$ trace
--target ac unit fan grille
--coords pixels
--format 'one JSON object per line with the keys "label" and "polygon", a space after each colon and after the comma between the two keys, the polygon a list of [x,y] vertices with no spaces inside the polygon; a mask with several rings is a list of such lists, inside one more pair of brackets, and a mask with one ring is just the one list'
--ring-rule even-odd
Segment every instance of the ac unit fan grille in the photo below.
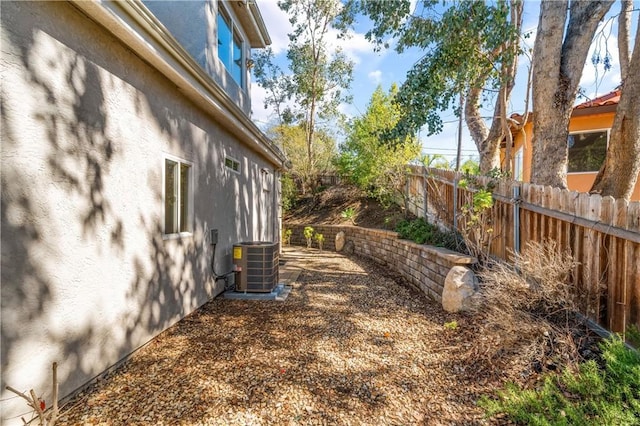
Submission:
{"label": "ac unit fan grille", "polygon": [[238,244],[234,246],[234,263],[239,267],[240,271],[236,273],[236,290],[246,292],[270,292],[277,286],[279,275],[278,276],[279,255],[278,244],[265,242],[247,242]]}

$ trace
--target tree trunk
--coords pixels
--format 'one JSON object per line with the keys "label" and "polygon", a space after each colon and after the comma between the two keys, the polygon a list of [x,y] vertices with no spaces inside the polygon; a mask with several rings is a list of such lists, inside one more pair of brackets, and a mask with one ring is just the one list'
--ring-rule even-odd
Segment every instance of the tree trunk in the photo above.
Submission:
{"label": "tree trunk", "polygon": [[471,88],[468,93],[465,108],[465,120],[471,136],[477,147],[480,157],[480,171],[484,174],[500,166],[499,147],[500,140],[502,136],[500,121],[495,113],[492,122],[491,128],[488,128],[480,113],[479,100],[482,90],[481,88]]}
{"label": "tree trunk", "polygon": [[309,186],[311,190],[314,190],[316,187],[317,174],[314,147],[315,125],[315,100],[312,100],[309,114],[309,118],[307,122],[307,150],[308,154],[309,176]]}
{"label": "tree trunk", "polygon": [[[518,61],[518,52],[519,42],[510,42],[507,47],[508,51],[513,55],[513,60],[508,66],[501,68],[502,81],[502,85],[499,96],[500,116],[501,126],[506,145],[504,171],[510,176],[512,172],[512,147],[513,141],[511,132],[509,127],[509,123],[507,115],[507,107],[510,94],[515,84],[515,76],[517,71]],[[520,34],[522,23],[523,2],[512,2],[510,14],[512,24],[514,24]]]}
{"label": "tree trunk", "polygon": [[504,87],[500,91],[500,119],[502,128],[502,132],[504,136],[505,140],[505,154],[504,171],[509,175],[511,175],[512,169],[512,148],[513,140],[512,135],[509,128],[509,124],[507,118],[507,104],[506,91]]}
{"label": "tree trunk", "polygon": [[629,47],[629,43],[631,22],[632,15],[633,3],[631,0],[621,0],[621,11],[618,20],[618,44],[621,72],[621,80],[624,82],[628,74],[629,65],[631,58]]}
{"label": "tree trunk", "polygon": [[629,64],[627,78],[623,81],[622,92],[611,132],[605,161],[597,176],[591,191],[606,196],[629,199],[633,192],[640,170],[640,104],[638,100],[640,96],[640,31],[637,31],[635,41],[633,55]]}
{"label": "tree trunk", "polygon": [[534,125],[531,183],[566,188],[566,175],[568,155],[567,143],[569,122],[578,87],[590,45],[599,23],[611,6],[614,1],[572,1],[566,35],[563,39],[568,8],[568,1],[542,0],[537,35],[534,47],[533,91]]}
{"label": "tree trunk", "polygon": [[[506,115],[506,106],[515,83],[515,77],[517,69],[517,43],[508,43],[504,46],[504,50],[512,50],[514,57],[510,64],[502,63],[501,74],[502,81],[499,95],[496,100],[493,117],[490,129],[486,124],[480,113],[480,96],[483,89],[474,87],[469,89],[465,106],[465,120],[471,136],[475,143],[480,155],[480,161],[479,166],[481,173],[485,174],[494,169],[500,169],[500,144],[505,134],[505,129],[509,130]],[[519,33],[522,23],[523,2],[511,1],[511,23]]]}

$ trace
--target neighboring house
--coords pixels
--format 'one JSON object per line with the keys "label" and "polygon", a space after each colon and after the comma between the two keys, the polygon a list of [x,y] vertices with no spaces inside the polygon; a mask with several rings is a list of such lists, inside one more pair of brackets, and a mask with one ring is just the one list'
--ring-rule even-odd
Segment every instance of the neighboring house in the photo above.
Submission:
{"label": "neighboring house", "polygon": [[2,424],[17,423],[16,415],[27,412],[25,403],[5,390],[6,384],[22,390],[34,389],[51,403],[50,368],[57,360],[61,398],[70,394],[224,290],[224,281],[214,282],[211,269],[210,229],[219,230],[215,266],[218,273],[230,271],[232,244],[242,241],[279,241],[280,217],[280,173],[286,158],[250,120],[250,48],[262,48],[271,43],[255,1],[142,2],[131,0],[114,2],[1,2],[2,143],[1,150],[1,310]]}
{"label": "neighboring house", "polygon": [[[609,139],[609,135],[614,119],[616,110],[620,97],[620,89],[602,96],[575,106],[571,117],[569,126],[568,155],[567,185],[570,190],[585,192],[589,191],[604,160]],[[533,127],[531,114],[523,129],[513,134],[514,145],[512,151],[514,178],[529,183],[531,174]],[[632,195],[632,200],[640,201],[640,177]],[[512,118],[521,121],[523,116],[513,114]],[[504,158],[504,146],[502,152]]]}

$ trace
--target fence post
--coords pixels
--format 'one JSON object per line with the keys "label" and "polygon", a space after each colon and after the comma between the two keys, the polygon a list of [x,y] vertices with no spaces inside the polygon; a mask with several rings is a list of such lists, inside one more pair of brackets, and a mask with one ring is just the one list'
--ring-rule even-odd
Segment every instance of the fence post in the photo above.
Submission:
{"label": "fence post", "polygon": [[410,208],[411,200],[411,190],[410,192],[411,184],[411,177],[412,179],[411,173],[407,173],[407,178],[405,184],[405,197],[404,202],[405,214],[411,211],[411,206]]}
{"label": "fence post", "polygon": [[457,201],[458,183],[458,179],[457,172],[454,176],[453,185],[453,225],[454,231],[458,231],[457,222],[457,205],[458,199]]}
{"label": "fence post", "polygon": [[514,240],[514,252],[519,254],[520,250],[520,193],[520,186],[515,184],[512,188],[513,204],[513,222],[514,226],[513,230]]}
{"label": "fence post", "polygon": [[424,216],[425,220],[428,220],[428,192],[427,173],[427,169],[423,164],[422,173],[423,190],[424,194]]}

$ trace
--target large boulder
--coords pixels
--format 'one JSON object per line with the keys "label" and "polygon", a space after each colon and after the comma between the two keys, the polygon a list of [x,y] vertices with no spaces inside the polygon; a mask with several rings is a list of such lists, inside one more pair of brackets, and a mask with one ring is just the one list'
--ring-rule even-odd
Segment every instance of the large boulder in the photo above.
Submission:
{"label": "large boulder", "polygon": [[339,252],[343,250],[345,243],[346,239],[344,231],[340,231],[336,234],[335,241],[335,248],[337,252]]}
{"label": "large boulder", "polygon": [[448,312],[457,312],[469,309],[474,302],[473,297],[478,288],[478,280],[474,272],[466,266],[453,266],[446,277],[442,297],[442,308]]}

